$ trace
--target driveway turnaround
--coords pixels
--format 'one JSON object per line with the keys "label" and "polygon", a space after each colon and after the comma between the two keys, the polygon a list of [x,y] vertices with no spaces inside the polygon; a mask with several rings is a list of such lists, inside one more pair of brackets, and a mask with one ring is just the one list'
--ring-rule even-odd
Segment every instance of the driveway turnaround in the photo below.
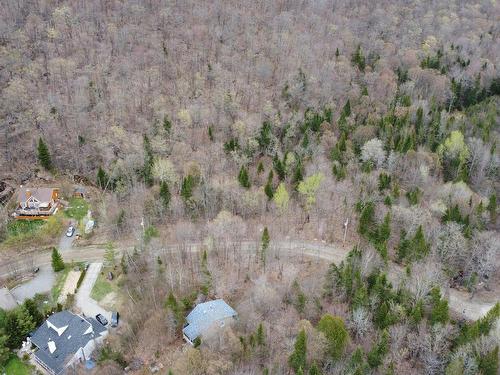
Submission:
{"label": "driveway turnaround", "polygon": [[103,314],[109,322],[111,318],[111,312],[107,311],[103,308],[93,299],[90,296],[92,289],[100,273],[102,267],[102,263],[91,263],[86,271],[86,275],[76,295],[76,305],[82,312],[85,316],[94,317],[98,314]]}
{"label": "driveway turnaround", "polygon": [[18,303],[22,303],[25,299],[32,298],[37,294],[49,293],[55,281],[55,276],[50,265],[40,266],[40,269],[34,278],[12,289],[11,292],[14,297]]}

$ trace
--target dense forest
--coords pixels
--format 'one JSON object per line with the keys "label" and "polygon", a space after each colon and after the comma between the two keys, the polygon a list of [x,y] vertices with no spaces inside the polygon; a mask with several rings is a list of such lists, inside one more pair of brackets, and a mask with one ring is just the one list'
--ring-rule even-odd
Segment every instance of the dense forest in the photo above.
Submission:
{"label": "dense forest", "polygon": [[[15,185],[42,178],[53,182],[70,176],[101,190],[95,209],[99,230],[112,240],[127,239],[137,248],[116,263],[122,276],[128,326],[124,334],[113,336],[101,354],[99,373],[115,374],[138,361],[161,361],[172,374],[496,374],[498,370],[498,334],[493,327],[500,314],[499,304],[478,321],[464,321],[449,310],[447,298],[449,287],[499,300],[500,239],[497,200],[500,189],[500,121],[500,9],[496,1],[265,1],[69,0],[4,0],[0,9],[0,180]],[[196,301],[216,296],[225,297],[241,315],[237,324],[220,337],[204,338],[198,348],[180,348],[183,318]],[[331,264],[279,251],[278,242],[315,240],[352,249],[346,259]],[[3,209],[0,236],[4,235],[9,212]],[[203,243],[203,253],[189,252],[190,243]],[[254,241],[259,245],[249,250],[244,241]]]}

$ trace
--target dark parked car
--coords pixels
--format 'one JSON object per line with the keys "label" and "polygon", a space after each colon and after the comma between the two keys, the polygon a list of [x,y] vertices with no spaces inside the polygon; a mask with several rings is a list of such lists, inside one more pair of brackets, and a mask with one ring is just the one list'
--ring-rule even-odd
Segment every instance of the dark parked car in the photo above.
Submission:
{"label": "dark parked car", "polygon": [[111,317],[111,327],[116,327],[118,326],[119,318],[119,313],[115,311],[113,311]]}
{"label": "dark parked car", "polygon": [[96,316],[96,320],[104,326],[106,326],[108,323],[107,319],[101,314],[97,314]]}

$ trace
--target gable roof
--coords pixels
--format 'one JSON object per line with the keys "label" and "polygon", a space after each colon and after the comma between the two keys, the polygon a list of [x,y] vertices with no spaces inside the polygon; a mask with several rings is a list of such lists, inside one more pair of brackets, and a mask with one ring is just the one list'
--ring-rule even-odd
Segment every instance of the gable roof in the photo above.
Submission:
{"label": "gable roof", "polygon": [[237,312],[221,299],[211,301],[199,304],[194,308],[186,318],[188,325],[183,330],[184,335],[191,341],[192,341],[202,334],[216,322],[218,321],[222,321],[227,318],[237,316]]}
{"label": "gable roof", "polygon": [[50,202],[52,199],[52,195],[54,190],[58,190],[55,188],[47,188],[41,187],[35,188],[27,187],[23,187],[19,189],[18,196],[18,203],[26,202],[28,198],[27,192],[30,192],[32,197],[36,198],[39,202]]}
{"label": "gable roof", "polygon": [[57,374],[63,370],[66,364],[77,352],[81,348],[85,347],[89,341],[99,337],[107,329],[92,318],[84,318],[69,311],[65,310],[52,315],[31,335],[31,342],[39,348],[35,353],[38,359]]}

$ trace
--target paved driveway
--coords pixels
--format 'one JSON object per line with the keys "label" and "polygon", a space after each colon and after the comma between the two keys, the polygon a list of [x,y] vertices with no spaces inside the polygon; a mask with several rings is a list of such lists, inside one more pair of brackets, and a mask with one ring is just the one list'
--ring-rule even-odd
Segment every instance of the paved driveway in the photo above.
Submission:
{"label": "paved driveway", "polygon": [[[74,240],[77,233],[77,229],[71,238],[66,236],[66,231],[69,226],[68,224],[68,227],[66,227],[64,232],[61,237],[59,243],[58,249],[64,256],[64,253],[72,249],[72,245],[73,241]],[[72,220],[70,221],[71,225],[76,225],[76,223]]]}
{"label": "paved driveway", "polygon": [[11,290],[11,292],[15,299],[20,303],[21,303],[26,299],[34,297],[38,293],[46,293],[50,291],[55,281],[55,276],[50,265],[45,265],[40,267],[40,269],[34,278],[18,286]]}
{"label": "paved driveway", "polygon": [[109,323],[111,316],[111,312],[107,311],[103,308],[93,299],[90,296],[92,289],[100,273],[102,267],[102,263],[91,263],[88,268],[84,279],[76,295],[76,306],[81,310],[83,314],[87,316],[94,317],[99,313],[103,315],[107,318]]}

